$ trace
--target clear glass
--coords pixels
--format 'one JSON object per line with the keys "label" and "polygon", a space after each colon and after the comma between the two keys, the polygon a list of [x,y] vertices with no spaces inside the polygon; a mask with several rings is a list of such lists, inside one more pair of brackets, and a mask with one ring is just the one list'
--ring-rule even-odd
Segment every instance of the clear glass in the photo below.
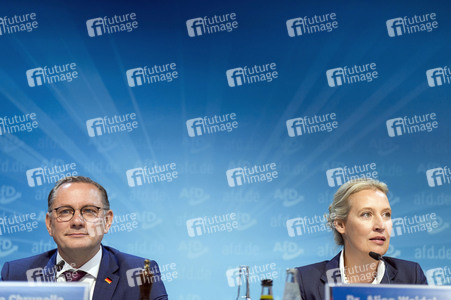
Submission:
{"label": "clear glass", "polygon": [[287,274],[284,291],[283,300],[301,300],[300,289],[298,279],[298,270],[294,268],[290,269],[287,269]]}
{"label": "clear glass", "polygon": [[249,266],[240,266],[239,268],[238,275],[237,279],[238,293],[236,300],[251,300],[250,296],[249,283]]}

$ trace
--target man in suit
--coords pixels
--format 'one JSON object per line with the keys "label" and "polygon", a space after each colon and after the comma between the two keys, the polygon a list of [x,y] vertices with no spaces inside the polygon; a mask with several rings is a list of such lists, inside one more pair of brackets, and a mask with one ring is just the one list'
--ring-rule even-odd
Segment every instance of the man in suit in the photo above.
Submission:
{"label": "man in suit", "polygon": [[153,274],[153,278],[145,278],[140,276],[144,263],[144,259],[121,252],[113,248],[101,245],[102,238],[108,231],[112,224],[113,216],[105,189],[99,184],[86,177],[78,176],[71,176],[58,181],[50,193],[48,199],[48,212],[46,216],[46,226],[49,233],[57,245],[57,249],[32,257],[5,263],[1,272],[2,280],[25,281],[78,281],[88,283],[91,289],[90,299],[94,300],[109,299],[139,299],[140,291],[140,285],[147,280],[152,283],[150,300],[167,300],[167,294],[161,278],[159,268],[155,261],[151,261],[149,267]]}

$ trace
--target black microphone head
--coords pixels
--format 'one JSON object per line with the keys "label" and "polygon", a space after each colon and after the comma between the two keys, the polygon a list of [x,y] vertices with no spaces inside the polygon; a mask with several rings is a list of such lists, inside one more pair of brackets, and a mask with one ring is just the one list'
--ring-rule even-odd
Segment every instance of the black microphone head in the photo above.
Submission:
{"label": "black microphone head", "polygon": [[375,252],[371,252],[373,251],[369,252],[369,256],[374,259],[377,260],[382,260],[382,255]]}
{"label": "black microphone head", "polygon": [[62,269],[65,264],[65,262],[66,261],[62,260],[60,262],[56,264],[56,269],[58,273],[61,269]]}

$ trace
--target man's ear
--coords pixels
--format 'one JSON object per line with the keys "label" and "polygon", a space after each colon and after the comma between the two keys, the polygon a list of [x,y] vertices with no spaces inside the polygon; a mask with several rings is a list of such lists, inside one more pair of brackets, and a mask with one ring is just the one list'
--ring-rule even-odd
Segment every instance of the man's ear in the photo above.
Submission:
{"label": "man's ear", "polygon": [[46,221],[45,219],[46,225],[46,227],[49,233],[49,235],[53,237],[52,224],[52,219],[49,212],[47,212],[46,217]]}
{"label": "man's ear", "polygon": [[334,226],[337,231],[341,234],[344,234],[346,230],[346,226],[344,221],[340,219],[335,219],[334,222]]}
{"label": "man's ear", "polygon": [[112,210],[108,210],[106,214],[105,213],[104,222],[105,220],[104,233],[106,234],[111,226],[113,222],[113,219],[114,215]]}

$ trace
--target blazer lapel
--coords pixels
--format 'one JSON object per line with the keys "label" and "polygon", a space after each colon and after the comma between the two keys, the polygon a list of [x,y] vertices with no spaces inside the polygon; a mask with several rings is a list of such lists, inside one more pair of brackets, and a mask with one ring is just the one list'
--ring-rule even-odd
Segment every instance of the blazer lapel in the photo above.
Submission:
{"label": "blazer lapel", "polygon": [[338,271],[338,277],[333,277],[336,281],[335,283],[341,282],[341,275],[339,271],[339,263],[341,252],[339,252],[334,258],[326,263],[325,268],[325,272],[321,275],[320,279],[323,284],[318,285],[319,293],[321,297],[321,299],[324,299],[325,295],[325,285],[328,281],[328,272],[331,272],[330,276],[334,275],[335,272]]}
{"label": "blazer lapel", "polygon": [[116,262],[113,255],[107,249],[102,246],[102,252],[103,250],[102,259],[100,265],[99,271],[94,289],[93,300],[100,299],[112,299],[112,296],[117,286],[119,280],[119,276],[115,274],[119,267]]}
{"label": "blazer lapel", "polygon": [[398,272],[398,270],[393,267],[388,261],[387,259],[384,259],[385,268],[385,273],[381,281],[381,283],[390,284],[390,283],[394,283],[394,280]]}

